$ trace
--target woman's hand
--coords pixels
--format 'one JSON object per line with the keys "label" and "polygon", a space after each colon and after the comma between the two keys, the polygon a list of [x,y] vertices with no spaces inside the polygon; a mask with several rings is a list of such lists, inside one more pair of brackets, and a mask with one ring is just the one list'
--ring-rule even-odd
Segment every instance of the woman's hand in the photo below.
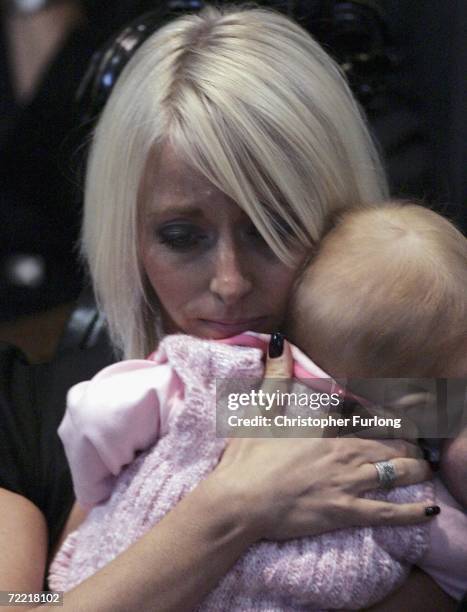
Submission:
{"label": "woman's hand", "polygon": [[407,484],[428,479],[432,475],[426,462],[415,457],[415,452],[410,444],[402,442],[384,442],[355,439],[295,439],[235,439],[231,441],[216,472],[221,486],[228,486],[236,492],[236,497],[245,504],[245,510],[255,522],[260,532],[259,537],[276,540],[316,534],[345,527],[375,525],[399,525],[419,523],[427,519],[425,508],[434,504],[432,499],[423,503],[397,504],[361,498],[360,493],[378,487],[377,473],[373,462],[392,459],[398,473],[397,484]]}
{"label": "woman's hand", "polygon": [[[230,441],[217,468],[210,476],[211,485],[229,489],[232,495],[232,503],[240,504],[258,537],[277,540],[316,534],[350,526],[387,525],[420,523],[429,519],[424,510],[434,502],[428,498],[425,503],[397,504],[373,500],[360,497],[364,492],[378,487],[378,477],[374,462],[389,460],[393,462],[397,473],[396,485],[407,485],[431,478],[431,471],[427,462],[421,459],[421,452],[414,444],[399,440],[372,440],[353,438],[237,438]],[[292,376],[292,362],[289,344],[285,341],[283,354],[267,360],[265,378],[286,379]],[[267,389],[271,384],[266,380],[262,388]],[[277,390],[277,379],[273,388]]]}

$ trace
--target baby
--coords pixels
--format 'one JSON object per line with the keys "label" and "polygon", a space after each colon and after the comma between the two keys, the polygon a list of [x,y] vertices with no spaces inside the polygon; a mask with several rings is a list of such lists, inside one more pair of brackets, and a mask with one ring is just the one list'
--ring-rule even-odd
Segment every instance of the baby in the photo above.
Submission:
{"label": "baby", "polygon": [[[216,465],[227,441],[216,437],[216,378],[262,376],[267,337],[246,333],[219,343],[180,335],[166,337],[149,360],[131,360],[108,367],[91,380],[74,387],[69,393],[67,413],[60,428],[72,472],[78,502],[93,508],[82,526],[68,537],[51,566],[49,584],[54,590],[68,590],[110,561],[158,521]],[[295,375],[305,373],[312,379],[326,376],[321,367],[338,376],[465,376],[460,366],[466,318],[465,271],[467,260],[465,240],[446,220],[417,206],[388,206],[384,208],[349,214],[331,231],[301,279],[291,310],[294,323],[290,330],[294,339],[318,362],[319,367],[293,345]],[[202,604],[201,610],[247,610],[360,609],[382,599],[406,578],[411,563],[417,563],[433,576],[449,594],[459,599],[467,588],[467,578],[460,573],[467,563],[467,518],[439,482],[435,485],[443,512],[429,524],[407,527],[349,529],[284,543],[262,542],[250,548]],[[434,485],[425,483],[371,493],[371,497],[402,503],[431,499]],[[407,322],[398,332],[414,328],[401,354],[399,342],[384,340],[403,319]],[[425,321],[430,308],[417,308],[419,300],[433,305],[437,318]],[[444,299],[452,284],[452,310],[446,311]],[[451,257],[444,255],[445,241],[457,245]],[[454,254],[465,263],[463,273],[450,261]],[[452,357],[452,370],[446,359],[437,367],[444,348]],[[392,295],[399,310],[392,319]],[[392,350],[407,360],[391,360]],[[428,354],[427,331],[433,360]],[[436,320],[436,335],[431,328]]]}
{"label": "baby", "polygon": [[[345,214],[321,243],[319,254],[303,273],[291,302],[288,335],[301,349],[333,377],[363,378],[467,378],[467,239],[448,221],[432,211],[418,205],[393,202],[386,206]],[[463,506],[467,509],[467,427],[456,439],[443,441],[440,458],[441,474],[450,491]],[[467,417],[464,396],[464,426]]]}

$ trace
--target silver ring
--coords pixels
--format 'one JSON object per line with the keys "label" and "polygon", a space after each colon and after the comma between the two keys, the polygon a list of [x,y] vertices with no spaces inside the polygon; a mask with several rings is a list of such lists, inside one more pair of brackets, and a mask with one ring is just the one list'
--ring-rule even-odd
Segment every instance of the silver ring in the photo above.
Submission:
{"label": "silver ring", "polygon": [[382,461],[374,463],[374,465],[377,471],[379,484],[379,488],[386,489],[390,489],[395,481],[397,477],[395,467],[392,461]]}

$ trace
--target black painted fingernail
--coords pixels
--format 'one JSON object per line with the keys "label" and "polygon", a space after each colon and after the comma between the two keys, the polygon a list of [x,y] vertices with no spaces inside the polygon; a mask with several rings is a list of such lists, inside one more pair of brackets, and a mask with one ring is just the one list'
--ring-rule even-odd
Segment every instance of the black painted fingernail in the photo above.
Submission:
{"label": "black painted fingernail", "polygon": [[439,506],[436,505],[434,506],[425,507],[425,515],[428,516],[434,516],[439,514],[441,510]]}
{"label": "black painted fingernail", "polygon": [[271,336],[268,353],[270,358],[276,358],[282,355],[283,351],[284,343],[284,338],[283,334],[279,332],[274,332]]}

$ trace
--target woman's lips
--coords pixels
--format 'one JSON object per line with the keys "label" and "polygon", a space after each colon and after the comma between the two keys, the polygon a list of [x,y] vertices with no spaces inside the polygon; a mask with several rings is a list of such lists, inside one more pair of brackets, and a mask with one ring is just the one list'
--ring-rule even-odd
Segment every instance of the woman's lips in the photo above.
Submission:
{"label": "woman's lips", "polygon": [[225,320],[215,320],[201,319],[201,322],[211,330],[221,337],[226,337],[239,334],[248,330],[255,331],[259,331],[268,317],[256,317],[256,318],[237,320],[233,321]]}

